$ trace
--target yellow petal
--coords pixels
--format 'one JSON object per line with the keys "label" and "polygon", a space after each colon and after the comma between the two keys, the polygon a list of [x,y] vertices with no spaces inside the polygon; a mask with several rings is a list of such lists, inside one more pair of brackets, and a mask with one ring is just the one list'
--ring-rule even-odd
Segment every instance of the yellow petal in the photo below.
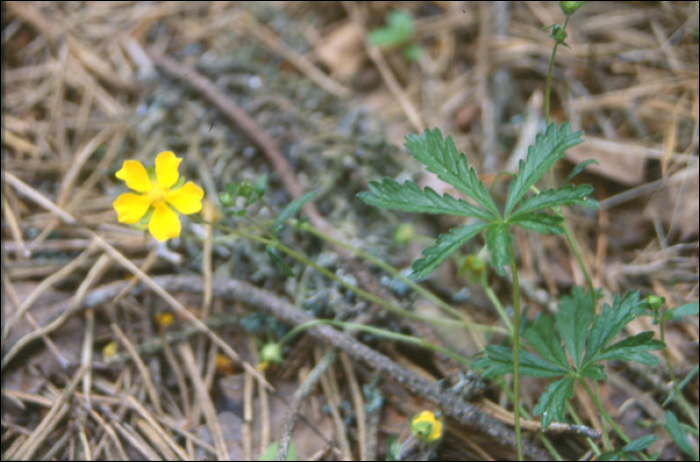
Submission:
{"label": "yellow petal", "polygon": [[201,201],[204,195],[203,189],[190,181],[185,184],[180,188],[167,194],[165,200],[174,207],[181,213],[187,215],[201,211],[202,205]]}
{"label": "yellow petal", "polygon": [[147,192],[151,190],[152,185],[145,168],[139,161],[133,160],[125,160],[122,167],[115,175],[118,179],[124,180],[130,189],[140,192]]}
{"label": "yellow petal", "polygon": [[436,421],[433,425],[431,434],[427,437],[427,442],[431,442],[436,440],[442,437],[443,429],[443,425],[442,421],[438,420],[436,420]]}
{"label": "yellow petal", "polygon": [[118,214],[118,221],[123,223],[134,224],[138,222],[147,212],[151,204],[148,196],[131,193],[123,193],[114,201],[113,205]]}
{"label": "yellow petal", "polygon": [[159,153],[155,161],[156,179],[157,177],[158,186],[162,189],[166,189],[172,187],[177,181],[179,177],[178,170],[178,166],[182,159],[176,157],[172,151],[165,151],[160,153]]}
{"label": "yellow petal", "polygon": [[149,224],[149,230],[154,237],[159,241],[162,242],[169,238],[175,238],[179,236],[181,229],[180,221],[176,213],[170,209],[165,203],[156,206]]}

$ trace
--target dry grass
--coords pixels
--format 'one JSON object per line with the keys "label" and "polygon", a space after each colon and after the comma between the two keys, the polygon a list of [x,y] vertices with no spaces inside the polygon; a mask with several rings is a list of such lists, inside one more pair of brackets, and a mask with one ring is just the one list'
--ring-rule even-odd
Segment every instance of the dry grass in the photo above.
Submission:
{"label": "dry grass", "polygon": [[[181,459],[256,460],[286,423],[301,461],[383,457],[388,433],[406,434],[406,415],[449,402],[433,385],[437,378],[455,379],[455,366],[447,359],[364,339],[379,355],[351,337],[320,329],[295,344],[285,365],[260,373],[254,336],[241,327],[241,317],[263,310],[269,330],[304,321],[318,299],[345,316],[366,310],[364,321],[382,323],[377,310],[317,273],[295,265],[299,278],[286,282],[258,246],[224,237],[212,227],[184,221],[182,237],[164,246],[118,223],[111,203],[124,188],[113,176],[126,158],[151,163],[158,152],[169,149],[184,157],[183,168],[208,194],[205,217],[231,224],[213,210],[225,183],[271,175],[268,207],[276,211],[308,189],[320,189],[314,208],[305,209],[315,227],[376,254],[398,268],[407,267],[424,245],[397,250],[388,246],[393,227],[407,217],[370,210],[353,197],[369,180],[418,171],[412,160],[394,147],[410,132],[436,126],[452,137],[487,181],[499,170],[514,168],[543,122],[543,89],[552,43],[541,27],[563,20],[556,2],[321,3],[135,2],[3,2],[2,258],[2,459]],[[598,160],[581,181],[593,183],[602,206],[599,214],[570,216],[585,261],[606,298],[631,288],[664,296],[671,307],[698,299],[698,137],[699,115],[698,2],[590,2],[570,20],[568,48],[559,47],[555,72],[552,119],[585,130],[586,142],[568,153],[571,164],[590,157]],[[523,289],[533,312],[550,309],[556,296],[584,279],[560,238],[516,234]],[[632,438],[649,432],[635,424],[640,420],[652,425],[663,419],[667,370],[620,365],[601,391],[603,402]],[[448,408],[449,433],[438,455],[443,458],[513,458],[510,428],[500,423],[484,429]],[[289,230],[282,240],[333,272],[356,279],[362,289],[395,303],[397,297],[375,281],[382,275],[337,247]],[[418,63],[409,64],[396,50],[380,50],[365,41],[366,31],[381,26],[387,12],[400,6],[417,16],[416,37],[426,49]],[[698,322],[696,317],[668,327],[667,342],[672,367],[681,378],[698,364]],[[461,351],[472,349],[484,339],[437,333],[415,321],[402,320],[401,329]],[[509,424],[508,401],[492,390],[474,412]],[[497,317],[475,290],[473,298],[457,307],[483,324],[498,324]],[[452,265],[444,265],[430,287],[445,296],[463,288]],[[579,436],[553,438],[564,457],[579,457],[589,448]],[[581,393],[573,403],[590,428],[603,428],[593,404]],[[651,449],[664,459],[681,457],[663,429],[654,427],[659,439]],[[384,409],[365,403],[375,370],[384,373],[377,390],[385,397]],[[627,335],[657,329],[646,317],[631,322]],[[526,382],[524,403],[534,403],[545,384]],[[422,220],[417,225],[431,234],[451,224]],[[698,406],[698,377],[686,388],[688,401]],[[221,289],[220,279],[240,279],[253,284]],[[175,313],[175,325],[158,325],[157,313]],[[494,276],[494,285],[506,302],[511,288]],[[324,345],[347,349],[337,361]],[[532,458],[543,456],[538,442],[526,449]],[[117,354],[106,358],[101,350],[116,341]],[[197,77],[214,83],[211,91],[195,86]],[[167,70],[162,55],[185,67]],[[444,188],[425,174],[422,181],[437,190]]]}

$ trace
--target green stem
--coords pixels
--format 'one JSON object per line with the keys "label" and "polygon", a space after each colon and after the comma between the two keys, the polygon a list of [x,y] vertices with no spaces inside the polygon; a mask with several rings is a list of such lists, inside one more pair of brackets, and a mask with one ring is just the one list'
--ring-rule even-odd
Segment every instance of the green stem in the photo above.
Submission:
{"label": "green stem", "polygon": [[[339,284],[347,290],[368,301],[382,307],[391,312],[413,319],[419,320],[432,325],[448,326],[452,327],[459,326],[467,327],[467,323],[463,321],[436,318],[417,315],[409,311],[396,306],[364,290],[349,284],[328,270],[322,267],[290,248],[282,244],[278,241],[264,238],[246,233],[199,218],[200,222],[208,224],[215,228],[225,232],[257,242],[265,245],[269,245],[287,254],[293,258],[307,266],[311,267]],[[469,327],[480,330],[498,332],[504,333],[503,328],[492,326],[476,325],[472,324]]]}
{"label": "green stem", "polygon": [[520,339],[520,300],[518,274],[516,262],[512,244],[508,244],[508,251],[510,256],[513,285],[513,308],[514,312],[513,331],[513,358],[514,363],[513,372],[513,393],[514,423],[516,436],[518,460],[523,461],[520,421],[519,381],[519,361]]}
{"label": "green stem", "polygon": [[[686,415],[697,429],[698,427],[698,419],[691,403],[686,399],[681,390],[676,376],[671,363],[668,348],[664,345],[663,353],[667,366],[669,372],[669,376],[673,385],[674,393],[674,399],[679,405]],[[665,324],[663,321],[666,308],[663,304],[659,309],[657,321],[659,323],[660,339],[665,344]]]}
{"label": "green stem", "polygon": [[[580,425],[584,424],[580,417],[577,413],[570,400],[565,400],[565,406],[575,424]],[[591,449],[596,455],[600,455],[601,451],[597,444],[592,439],[587,437],[586,440],[589,445]]]}
{"label": "green stem", "polygon": [[486,271],[484,271],[480,279],[480,283],[487,296],[492,303],[505,325],[511,337],[513,336],[514,332],[514,328],[512,323],[507,315],[505,310],[503,306],[500,301],[491,287],[487,282],[486,277]]}
{"label": "green stem", "polygon": [[[599,411],[604,418],[612,427],[615,431],[626,444],[630,443],[630,439],[611,417],[603,405],[598,397],[591,389],[584,379],[579,379],[579,383],[581,383],[588,395],[593,400]],[[648,462],[649,458],[644,453],[640,452],[640,458]]]}
{"label": "green stem", "polygon": [[346,249],[362,258],[402,281],[422,296],[441,308],[445,312],[457,318],[459,318],[467,322],[463,314],[446,303],[416,282],[406,277],[393,267],[381,260],[365,252],[342,241],[329,236],[317,229],[307,222],[297,226],[301,230],[306,231],[328,242]]}
{"label": "green stem", "polygon": [[[564,219],[563,226],[568,243],[572,250],[583,273],[593,301],[593,314],[594,316],[597,308],[596,303],[596,298],[592,280],[586,268],[582,259],[576,243],[565,219]],[[550,60],[546,83],[545,96],[545,119],[547,127],[550,121],[550,103],[551,85],[553,73],[553,69],[557,50],[559,44],[555,41]],[[555,186],[554,175],[554,169],[550,168],[549,172],[551,188]],[[553,210],[556,214],[564,218],[560,207],[553,208]],[[562,31],[566,30],[570,16],[566,16]]]}
{"label": "green stem", "polygon": [[272,239],[274,239],[274,235],[267,229],[265,228],[261,225],[255,220],[249,217],[246,212],[246,214],[242,216],[244,217],[243,218],[266,235]]}
{"label": "green stem", "polygon": [[[541,441],[546,448],[554,455],[555,460],[561,461],[564,460],[558,453],[556,449],[552,443],[544,432],[538,432],[538,436]],[[507,385],[503,377],[495,377],[493,380],[506,395],[509,399],[513,400],[513,393]],[[524,418],[528,420],[532,420],[531,416],[530,416],[525,408],[521,406],[521,414]]]}
{"label": "green stem", "polygon": [[567,241],[571,249],[574,254],[578,264],[584,275],[592,300],[592,315],[595,316],[597,309],[597,301],[592,279],[585,265],[574,237],[562,212],[560,207],[552,208],[556,214],[565,219],[562,223]]}
{"label": "green stem", "polygon": [[[669,373],[669,377],[674,384],[676,383],[676,378],[675,373],[672,367],[667,347],[663,347],[663,353]],[[658,319],[660,336],[660,340],[665,343],[665,331],[663,319],[664,315],[664,307],[662,304],[658,311]]]}
{"label": "green stem", "polygon": [[553,72],[553,68],[555,60],[556,53],[559,43],[555,42],[550,59],[549,68],[546,81],[545,98],[545,117],[546,125],[549,126],[550,116],[550,103],[551,83]]}
{"label": "green stem", "polygon": [[[604,443],[607,450],[611,450],[612,446],[609,433],[606,419],[603,419],[601,422],[602,431]],[[600,394],[600,388],[596,383],[595,390],[596,399],[595,402],[597,403],[601,403]]]}
{"label": "green stem", "polygon": [[289,331],[280,341],[278,345],[283,346],[299,333],[316,326],[321,325],[329,325],[340,328],[362,331],[385,338],[415,345],[429,349],[446,355],[462,364],[466,367],[470,366],[471,362],[462,356],[449,350],[422,339],[408,335],[392,332],[382,329],[362,324],[344,322],[331,320],[319,319],[302,324]]}
{"label": "green stem", "polygon": [[[556,53],[558,46],[558,42],[555,41],[555,44],[552,51],[546,83],[545,98],[545,113],[546,125],[549,125],[550,117],[550,102],[551,84]],[[566,16],[565,21],[561,30],[565,31],[569,20],[569,16]]]}

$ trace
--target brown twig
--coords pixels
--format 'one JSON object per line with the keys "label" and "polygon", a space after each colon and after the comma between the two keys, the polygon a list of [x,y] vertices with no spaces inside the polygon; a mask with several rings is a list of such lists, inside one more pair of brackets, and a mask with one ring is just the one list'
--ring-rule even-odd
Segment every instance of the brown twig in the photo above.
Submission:
{"label": "brown twig", "polygon": [[289,442],[291,438],[291,434],[299,414],[302,403],[321,379],[336,359],[337,355],[337,350],[330,350],[323,358],[319,360],[314,368],[305,380],[295,392],[280,430],[280,434],[278,440],[278,448],[276,456],[276,460],[287,460]]}
{"label": "brown twig", "polygon": [[[368,55],[376,67],[391,93],[398,101],[414,129],[421,134],[425,127],[419,112],[403,90],[383,56],[382,52],[367,37],[364,44]],[[343,6],[355,24],[362,31],[361,36],[368,37],[369,35],[364,26],[365,22],[362,13],[358,8],[354,2],[342,2]]]}
{"label": "brown twig", "polygon": [[[515,439],[511,430],[496,420],[462,399],[458,394],[449,389],[444,390],[437,384],[417,376],[387,357],[379,353],[353,338],[329,326],[319,326],[308,330],[310,335],[343,351],[353,359],[369,366],[384,376],[398,383],[412,393],[438,405],[447,416],[468,427],[491,436],[508,447],[515,448]],[[313,318],[270,292],[263,290],[243,281],[231,280],[214,280],[213,285],[214,297],[239,301],[258,308],[286,323],[295,326],[311,322]],[[200,276],[159,276],[151,279],[157,286],[166,291],[181,291],[195,293],[202,293],[203,289]],[[86,309],[98,306],[110,300],[123,289],[128,282],[118,281],[89,292],[85,297],[81,308]],[[527,445],[523,448],[525,455],[536,460],[549,460],[549,456],[538,448]],[[143,283],[131,290],[133,295],[144,291]],[[62,302],[67,310],[71,301]]]}
{"label": "brown twig", "polygon": [[[181,64],[161,54],[153,48],[149,48],[148,52],[150,56],[157,65],[174,79],[180,80],[191,86],[201,93],[204,97],[216,106],[240,129],[245,132],[267,157],[271,165],[280,178],[286,189],[294,200],[303,196],[303,191],[295,176],[294,172],[286,158],[282,154],[276,143],[257,122],[251,118],[230,98],[224,94],[208,79],[191,68]],[[311,202],[305,204],[305,210],[314,226],[326,230],[331,229]]]}
{"label": "brown twig", "polygon": [[246,29],[264,43],[276,53],[280,55],[290,62],[300,71],[306,75],[309,79],[328,92],[342,98],[349,98],[352,94],[352,90],[342,85],[325,74],[320,70],[309,60],[305,57],[286,45],[272,30],[256,21],[252,16],[244,12],[242,15]]}

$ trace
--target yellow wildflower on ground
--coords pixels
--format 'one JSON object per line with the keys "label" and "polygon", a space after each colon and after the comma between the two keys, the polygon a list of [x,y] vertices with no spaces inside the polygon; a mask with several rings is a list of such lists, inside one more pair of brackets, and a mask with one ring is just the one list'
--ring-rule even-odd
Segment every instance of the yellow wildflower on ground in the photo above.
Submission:
{"label": "yellow wildflower on ground", "polygon": [[443,422],[436,417],[435,413],[426,410],[415,416],[411,422],[411,428],[414,436],[423,441],[429,443],[436,441],[442,437],[443,431]]}
{"label": "yellow wildflower on ground", "polygon": [[112,358],[114,357],[117,351],[117,344],[113,341],[107,343],[102,349],[103,361],[107,362]]}
{"label": "yellow wildflower on ground", "polygon": [[160,312],[162,313],[158,313],[155,317],[156,321],[161,327],[165,328],[169,327],[174,324],[175,320],[175,318],[173,314],[169,312]]}
{"label": "yellow wildflower on ground", "polygon": [[175,156],[173,152],[165,151],[158,154],[155,163],[155,172],[150,175],[146,168],[137,160],[125,160],[122,167],[116,174],[116,177],[125,181],[127,186],[136,192],[123,193],[112,203],[118,215],[118,221],[127,224],[136,224],[146,217],[149,231],[157,240],[162,242],[169,238],[177,238],[182,230],[177,212],[188,215],[201,211],[202,206],[203,190],[192,182],[188,181],[180,186],[178,168],[182,159]]}

